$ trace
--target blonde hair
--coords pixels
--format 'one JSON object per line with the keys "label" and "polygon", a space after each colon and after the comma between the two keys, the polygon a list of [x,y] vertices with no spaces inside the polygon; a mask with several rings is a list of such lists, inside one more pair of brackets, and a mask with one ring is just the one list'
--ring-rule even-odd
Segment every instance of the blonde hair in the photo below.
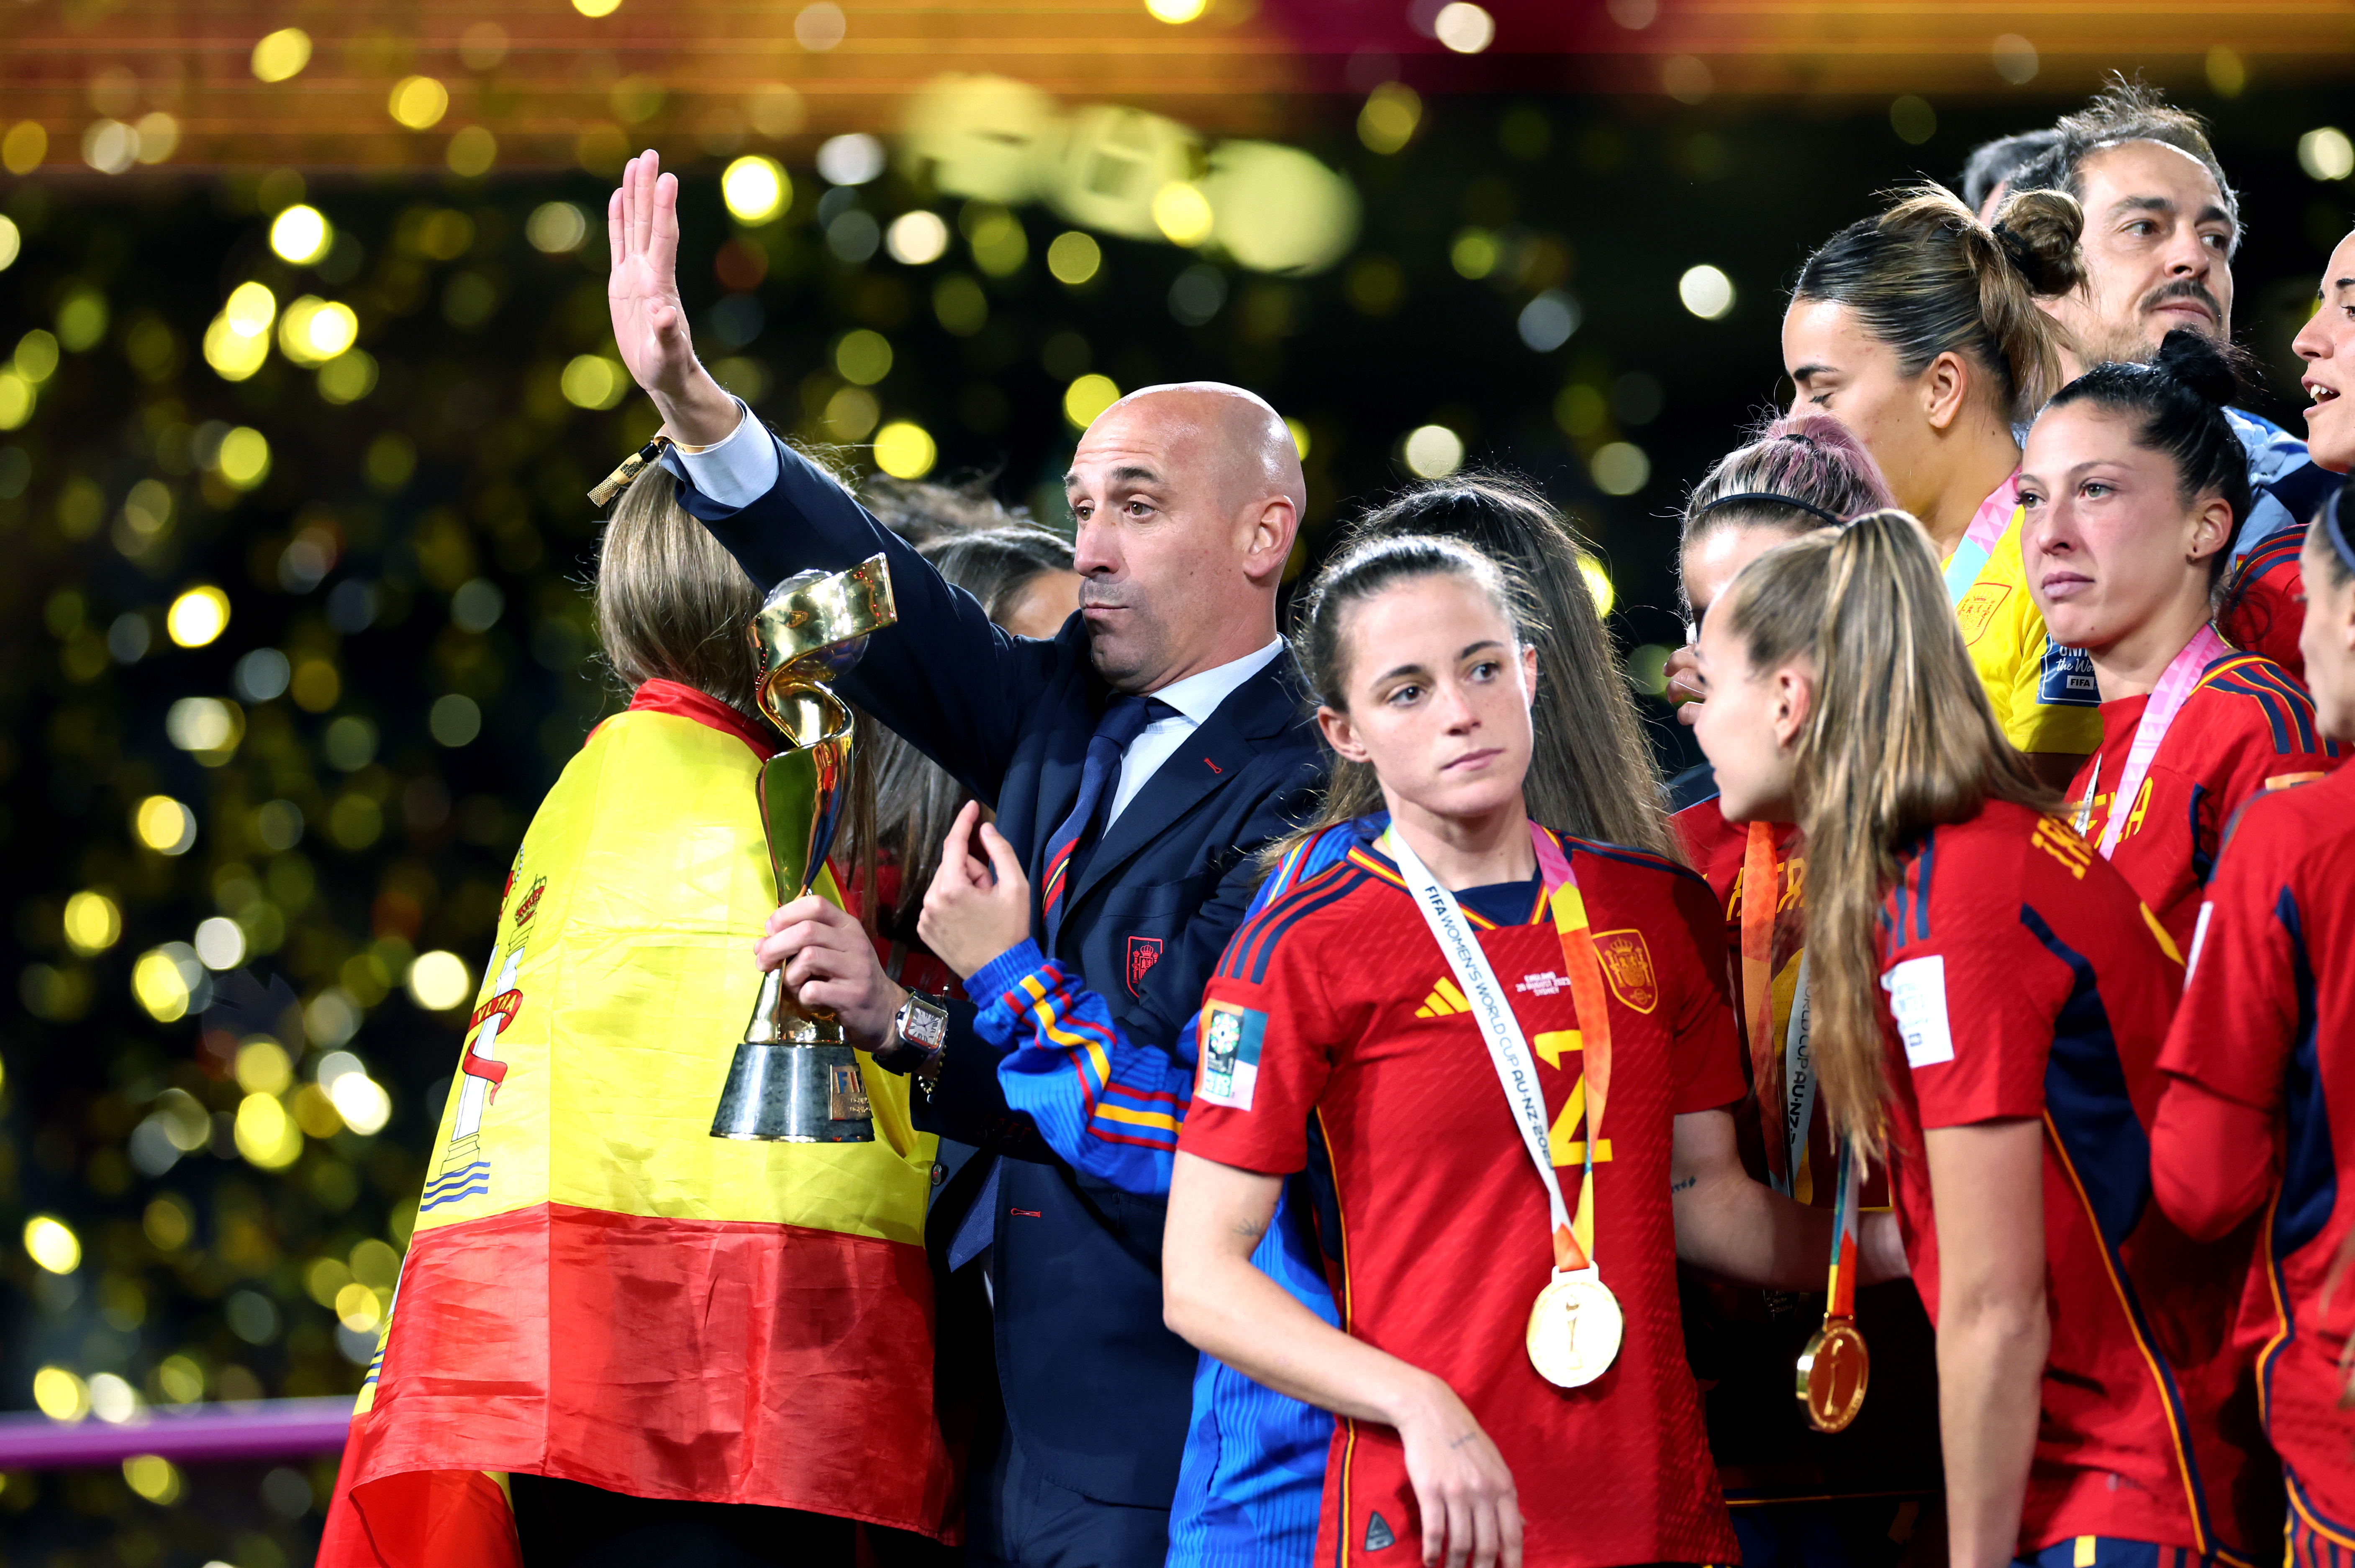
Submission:
{"label": "blonde hair", "polygon": [[1726,618],[1754,676],[1797,662],[1812,668],[1811,703],[1794,746],[1800,825],[1806,843],[1810,1048],[1833,1127],[1877,1156],[1886,1132],[1886,1053],[1880,1028],[1878,922],[1898,869],[1895,851],[1934,825],[1967,821],[1993,798],[2053,812],[2062,807],[2004,736],[1971,664],[1928,538],[1910,514],[1887,508],[1774,547],[1745,567],[1711,611]]}
{"label": "blonde hair", "polygon": [[1998,406],[2009,422],[2017,422],[2041,406],[2062,385],[2061,350],[2069,341],[2063,329],[2035,301],[2075,291],[2086,280],[2079,246],[2083,217],[2076,199],[2059,190],[2039,190],[2010,195],[1988,226],[1944,186],[1925,184],[1898,192],[1887,211],[1842,229],[1807,260],[1794,289],[1794,299],[1833,302],[1848,307],[1867,332],[1895,352],[1902,376],[1918,376],[1943,353],[1960,353],[1991,375],[1998,390]]}
{"label": "blonde hair", "polygon": [[757,662],[745,631],[763,596],[742,567],[677,500],[677,481],[666,470],[652,466],[637,476],[623,493],[602,535],[593,589],[596,627],[605,657],[618,682],[631,690],[651,679],[667,679],[696,688],[751,716],[760,716],[755,702]]}

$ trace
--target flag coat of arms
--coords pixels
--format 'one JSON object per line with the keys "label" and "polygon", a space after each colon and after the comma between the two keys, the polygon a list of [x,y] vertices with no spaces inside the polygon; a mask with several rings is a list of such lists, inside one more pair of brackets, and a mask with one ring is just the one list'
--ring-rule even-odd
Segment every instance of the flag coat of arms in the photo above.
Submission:
{"label": "flag coat of arms", "polygon": [[750,955],[776,898],[756,800],[755,728],[702,694],[672,686],[665,712],[638,705],[599,726],[540,807],[518,852],[442,1121],[391,1312],[360,1394],[320,1563],[491,1565],[516,1561],[500,1475],[545,1474],[641,1497],[782,1505],[950,1538],[954,1474],[932,1402],[932,1289],[922,1234],[936,1139],[911,1128],[907,1079],[862,1064],[877,1135],[871,1144],[802,1145],[712,1139],[711,1118],[759,985]]}

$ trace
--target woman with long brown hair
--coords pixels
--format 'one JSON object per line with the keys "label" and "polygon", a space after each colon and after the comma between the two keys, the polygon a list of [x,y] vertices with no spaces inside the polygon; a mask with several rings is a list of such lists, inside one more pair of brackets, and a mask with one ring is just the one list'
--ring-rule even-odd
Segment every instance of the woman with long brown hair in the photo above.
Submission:
{"label": "woman with long brown hair", "polygon": [[1712,609],[1697,651],[1708,700],[1696,727],[1731,817],[1798,822],[1806,838],[1811,1051],[1834,1129],[1865,1158],[1888,1164],[1913,1277],[1935,1326],[1951,1562],[1979,1568],[2027,1557],[2061,1568],[2093,1538],[2207,1554],[2215,1543],[2188,1452],[2193,1429],[2216,1413],[2185,1408],[2119,1258],[2147,1206],[2147,1123],[2158,1093],[2154,1065],[2180,977],[2132,889],[2079,837],[1999,727],[1955,625],[1928,537],[1911,517],[1892,510],[1791,542],[1753,561]]}
{"label": "woman with long brown hair", "polygon": [[2020,453],[2015,431],[2061,386],[2062,330],[2041,304],[2083,287],[2082,213],[2073,197],[2049,189],[2011,196],[1987,225],[1943,187],[1924,185],[1901,192],[1885,212],[1844,228],[1803,264],[1782,328],[1785,369],[1795,387],[1791,414],[1828,413],[1841,419],[1875,459],[1896,499],[1925,528],[1977,672],[2006,737],[2038,761],[2037,775],[2058,786],[2099,740],[2091,673],[2072,652],[2051,648],[2023,582],[2016,486]]}

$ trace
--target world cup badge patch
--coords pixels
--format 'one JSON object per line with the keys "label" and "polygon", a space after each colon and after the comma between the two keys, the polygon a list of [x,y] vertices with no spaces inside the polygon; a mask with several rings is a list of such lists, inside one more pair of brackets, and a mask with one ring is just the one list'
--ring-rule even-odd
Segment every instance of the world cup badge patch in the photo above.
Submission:
{"label": "world cup badge patch", "polygon": [[1640,930],[1627,929],[1599,933],[1593,938],[1599,964],[1612,991],[1622,1003],[1639,1013],[1652,1013],[1658,1001],[1658,990],[1646,939]]}
{"label": "world cup badge patch", "polygon": [[1143,984],[1150,971],[1162,957],[1165,944],[1164,938],[1132,935],[1127,938],[1126,947],[1125,980],[1132,996],[1141,998]]}
{"label": "world cup badge patch", "polygon": [[1200,1031],[1201,1078],[1197,1098],[1229,1108],[1244,1111],[1252,1110],[1266,1017],[1263,1012],[1223,1001],[1211,1001],[1205,1005]]}
{"label": "world cup badge patch", "polygon": [[2089,655],[2083,650],[2058,644],[2048,636],[2041,662],[2038,698],[2040,705],[2097,707],[2100,703],[2098,683]]}

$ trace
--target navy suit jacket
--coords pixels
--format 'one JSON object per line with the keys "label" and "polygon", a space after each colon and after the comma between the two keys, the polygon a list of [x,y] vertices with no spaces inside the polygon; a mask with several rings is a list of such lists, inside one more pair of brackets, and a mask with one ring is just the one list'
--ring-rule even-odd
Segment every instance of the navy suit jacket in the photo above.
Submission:
{"label": "navy suit jacket", "polygon": [[[998,1088],[996,1049],[975,1033],[973,1003],[955,1004],[941,1081],[928,1106],[918,1097],[917,1124],[1001,1157],[994,1229],[995,1357],[1008,1424],[1028,1461],[1056,1484],[1102,1501],[1166,1509],[1174,1498],[1197,1354],[1164,1326],[1159,1266],[1165,1204],[1080,1174],[1051,1153]],[[735,511],[682,486],[681,501],[764,587],[806,568],[843,569],[880,551],[888,556],[899,616],[837,688],[945,768],[996,812],[996,825],[1024,862],[1033,887],[1033,933],[1045,944],[1038,902],[1048,838],[1076,804],[1087,746],[1112,693],[1093,669],[1081,616],[1044,641],[1010,635],[826,475],[779,442],[780,479],[767,494]],[[1305,689],[1287,653],[1237,688],[1152,777],[1104,833],[1070,891],[1052,956],[1076,969],[1132,1038],[1173,1048],[1258,884],[1255,852],[1314,811],[1324,765]],[[927,1232],[937,1256],[975,1199],[987,1160],[975,1159],[933,1207]]]}

